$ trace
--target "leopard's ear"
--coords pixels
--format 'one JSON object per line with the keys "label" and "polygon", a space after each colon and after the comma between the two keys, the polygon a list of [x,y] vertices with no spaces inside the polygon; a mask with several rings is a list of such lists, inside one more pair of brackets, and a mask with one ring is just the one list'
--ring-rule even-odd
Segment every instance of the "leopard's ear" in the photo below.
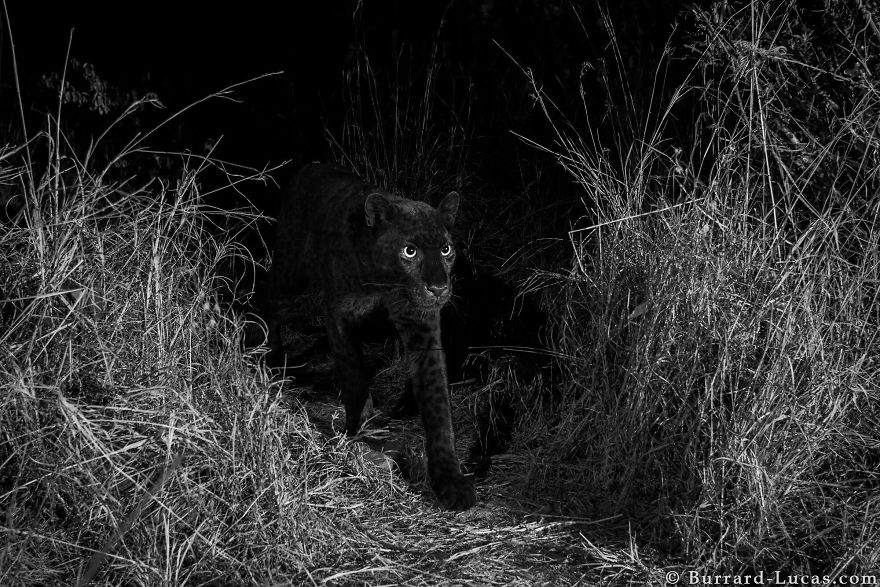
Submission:
{"label": "leopard's ear", "polygon": [[385,195],[381,193],[375,192],[368,195],[364,204],[365,217],[367,225],[371,227],[376,225],[379,222],[387,222],[391,219],[394,210],[393,205]]}
{"label": "leopard's ear", "polygon": [[451,191],[443,198],[437,208],[443,221],[448,227],[453,225],[458,211],[460,200],[460,195],[455,191]]}

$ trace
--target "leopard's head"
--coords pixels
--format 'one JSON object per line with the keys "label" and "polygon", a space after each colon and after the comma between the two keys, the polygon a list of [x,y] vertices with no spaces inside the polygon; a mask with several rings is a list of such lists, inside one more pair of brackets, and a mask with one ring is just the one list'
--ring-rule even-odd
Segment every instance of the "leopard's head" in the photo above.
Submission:
{"label": "leopard's head", "polygon": [[384,193],[372,193],[367,196],[364,207],[367,225],[371,227],[376,235],[372,256],[390,290],[403,296],[405,300],[421,310],[437,309],[448,301],[452,293],[450,273],[455,257],[455,252],[449,232],[457,214],[460,198],[456,192],[449,192],[436,208],[424,203],[401,198]]}

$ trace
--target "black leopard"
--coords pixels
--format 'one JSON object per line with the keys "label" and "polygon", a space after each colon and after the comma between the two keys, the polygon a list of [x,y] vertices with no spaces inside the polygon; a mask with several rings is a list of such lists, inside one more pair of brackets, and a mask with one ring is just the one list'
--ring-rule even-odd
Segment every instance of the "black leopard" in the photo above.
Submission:
{"label": "black leopard", "polygon": [[378,313],[387,314],[403,343],[408,362],[410,383],[424,424],[430,483],[442,507],[461,511],[475,505],[476,497],[472,481],[463,475],[455,451],[444,354],[440,334],[440,310],[451,297],[450,271],[456,255],[450,235],[459,205],[459,194],[450,191],[437,207],[404,198],[364,183],[356,175],[332,165],[310,164],[297,174],[284,195],[276,229],[274,257],[267,281],[267,323],[269,331],[270,363],[279,364],[284,360],[280,330],[290,298],[303,292],[311,281],[322,293],[329,342],[346,412],[346,432],[353,436],[359,429],[362,411],[369,394],[368,381],[364,366],[359,327]]}

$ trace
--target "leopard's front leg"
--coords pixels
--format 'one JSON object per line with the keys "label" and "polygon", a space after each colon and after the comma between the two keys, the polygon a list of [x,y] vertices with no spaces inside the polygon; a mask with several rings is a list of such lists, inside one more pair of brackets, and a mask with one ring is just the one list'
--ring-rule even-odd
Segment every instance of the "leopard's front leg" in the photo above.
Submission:
{"label": "leopard's front leg", "polygon": [[424,426],[428,469],[431,484],[441,506],[448,509],[463,510],[472,507],[476,501],[475,491],[471,480],[463,475],[454,448],[454,438],[445,367],[445,360],[440,340],[439,311],[420,316],[418,320],[394,317],[394,321],[404,345],[409,366],[410,379]]}

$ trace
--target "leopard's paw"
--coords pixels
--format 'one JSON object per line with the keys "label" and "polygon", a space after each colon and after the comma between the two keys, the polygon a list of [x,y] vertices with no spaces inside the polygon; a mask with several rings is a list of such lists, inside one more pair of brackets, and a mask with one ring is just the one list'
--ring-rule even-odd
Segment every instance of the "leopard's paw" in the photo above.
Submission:
{"label": "leopard's paw", "polygon": [[439,503],[442,508],[458,511],[462,511],[473,507],[476,503],[476,495],[472,479],[459,473],[456,475],[451,475],[441,476],[432,480],[431,484]]}

